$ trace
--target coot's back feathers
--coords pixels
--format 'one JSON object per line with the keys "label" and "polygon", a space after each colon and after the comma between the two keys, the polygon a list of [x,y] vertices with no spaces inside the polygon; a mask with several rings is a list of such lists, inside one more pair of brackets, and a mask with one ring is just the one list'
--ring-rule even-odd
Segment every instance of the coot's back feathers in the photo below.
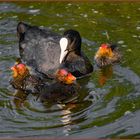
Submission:
{"label": "coot's back feathers", "polygon": [[42,30],[35,26],[30,26],[26,24],[22,23],[20,23],[17,28],[24,26],[24,39],[21,35],[22,39],[22,41],[20,37],[20,41],[19,39],[20,54],[22,59],[27,65],[32,66],[35,68],[36,68],[36,70],[45,74],[50,74],[48,73],[53,71],[51,70],[56,70],[59,66],[59,55],[56,54],[60,54],[60,49],[59,44],[60,36],[54,33],[50,32],[50,29]]}

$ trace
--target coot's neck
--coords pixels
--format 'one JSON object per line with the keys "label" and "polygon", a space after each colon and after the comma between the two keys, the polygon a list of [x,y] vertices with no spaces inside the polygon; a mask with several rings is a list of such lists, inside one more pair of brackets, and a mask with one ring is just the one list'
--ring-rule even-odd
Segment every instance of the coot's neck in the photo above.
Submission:
{"label": "coot's neck", "polygon": [[67,60],[69,60],[78,55],[79,57],[81,54],[81,52],[80,52],[75,49],[68,49],[68,52],[64,58],[63,61],[64,62]]}
{"label": "coot's neck", "polygon": [[68,53],[66,54],[70,54],[73,53],[77,55],[81,55],[81,49],[79,52],[79,50],[75,48],[70,48],[72,49],[67,49]]}
{"label": "coot's neck", "polygon": [[67,48],[68,54],[73,53],[75,53],[77,55],[81,55],[81,39],[77,39],[79,38],[75,39],[71,42],[69,43]]}

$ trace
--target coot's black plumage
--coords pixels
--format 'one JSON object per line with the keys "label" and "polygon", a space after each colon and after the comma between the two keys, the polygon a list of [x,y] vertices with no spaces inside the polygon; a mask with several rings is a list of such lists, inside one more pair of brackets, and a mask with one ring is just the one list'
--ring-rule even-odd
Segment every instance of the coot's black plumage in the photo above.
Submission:
{"label": "coot's black plumage", "polygon": [[[55,72],[59,67],[63,68],[67,68],[67,70],[77,77],[85,76],[93,71],[93,67],[90,62],[89,60],[81,50],[81,39],[80,35],[77,31],[73,30],[69,30],[65,32],[63,36],[53,32],[48,29],[40,29],[39,27],[35,26],[31,26],[26,24],[22,22],[20,22],[17,27],[17,31],[19,38],[19,42],[20,54],[22,59],[27,65],[32,66],[38,71],[49,76]],[[67,48],[63,49],[63,55],[61,55],[62,50],[61,45]]]}

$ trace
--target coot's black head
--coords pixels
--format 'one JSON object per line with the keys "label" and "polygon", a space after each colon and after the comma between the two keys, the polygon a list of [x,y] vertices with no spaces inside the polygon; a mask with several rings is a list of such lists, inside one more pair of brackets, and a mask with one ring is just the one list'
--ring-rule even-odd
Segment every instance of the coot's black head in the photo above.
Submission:
{"label": "coot's black head", "polygon": [[81,52],[81,37],[78,31],[71,29],[66,31],[65,31],[63,35],[64,37],[68,39],[68,48],[67,46],[68,51],[75,51],[76,54],[80,54]]}
{"label": "coot's black head", "polygon": [[62,38],[60,40],[60,46],[61,50],[60,59],[60,64],[61,64],[65,57],[71,52],[72,52],[78,55],[81,55],[81,37],[79,33],[80,32],[78,32],[74,30],[70,29],[70,30],[65,31]]}
{"label": "coot's black head", "polygon": [[17,26],[17,35],[19,39],[19,41],[23,41],[24,39],[25,34],[26,30],[27,30],[31,27],[30,26],[23,22],[19,22]]}

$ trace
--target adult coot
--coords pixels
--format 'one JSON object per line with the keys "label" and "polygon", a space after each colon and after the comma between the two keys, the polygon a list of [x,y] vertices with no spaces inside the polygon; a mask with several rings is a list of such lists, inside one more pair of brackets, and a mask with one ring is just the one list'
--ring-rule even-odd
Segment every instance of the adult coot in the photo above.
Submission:
{"label": "adult coot", "polygon": [[81,37],[78,31],[72,30],[69,30],[65,31],[63,35],[60,35],[51,31],[48,29],[40,29],[39,27],[35,26],[31,26],[22,22],[20,22],[17,27],[17,32],[19,39],[19,46],[21,59],[28,65],[31,66],[37,71],[44,74],[49,77],[55,73],[58,68],[65,68],[75,76],[78,77],[84,76],[92,72],[93,71],[93,67],[86,55],[81,51]]}

